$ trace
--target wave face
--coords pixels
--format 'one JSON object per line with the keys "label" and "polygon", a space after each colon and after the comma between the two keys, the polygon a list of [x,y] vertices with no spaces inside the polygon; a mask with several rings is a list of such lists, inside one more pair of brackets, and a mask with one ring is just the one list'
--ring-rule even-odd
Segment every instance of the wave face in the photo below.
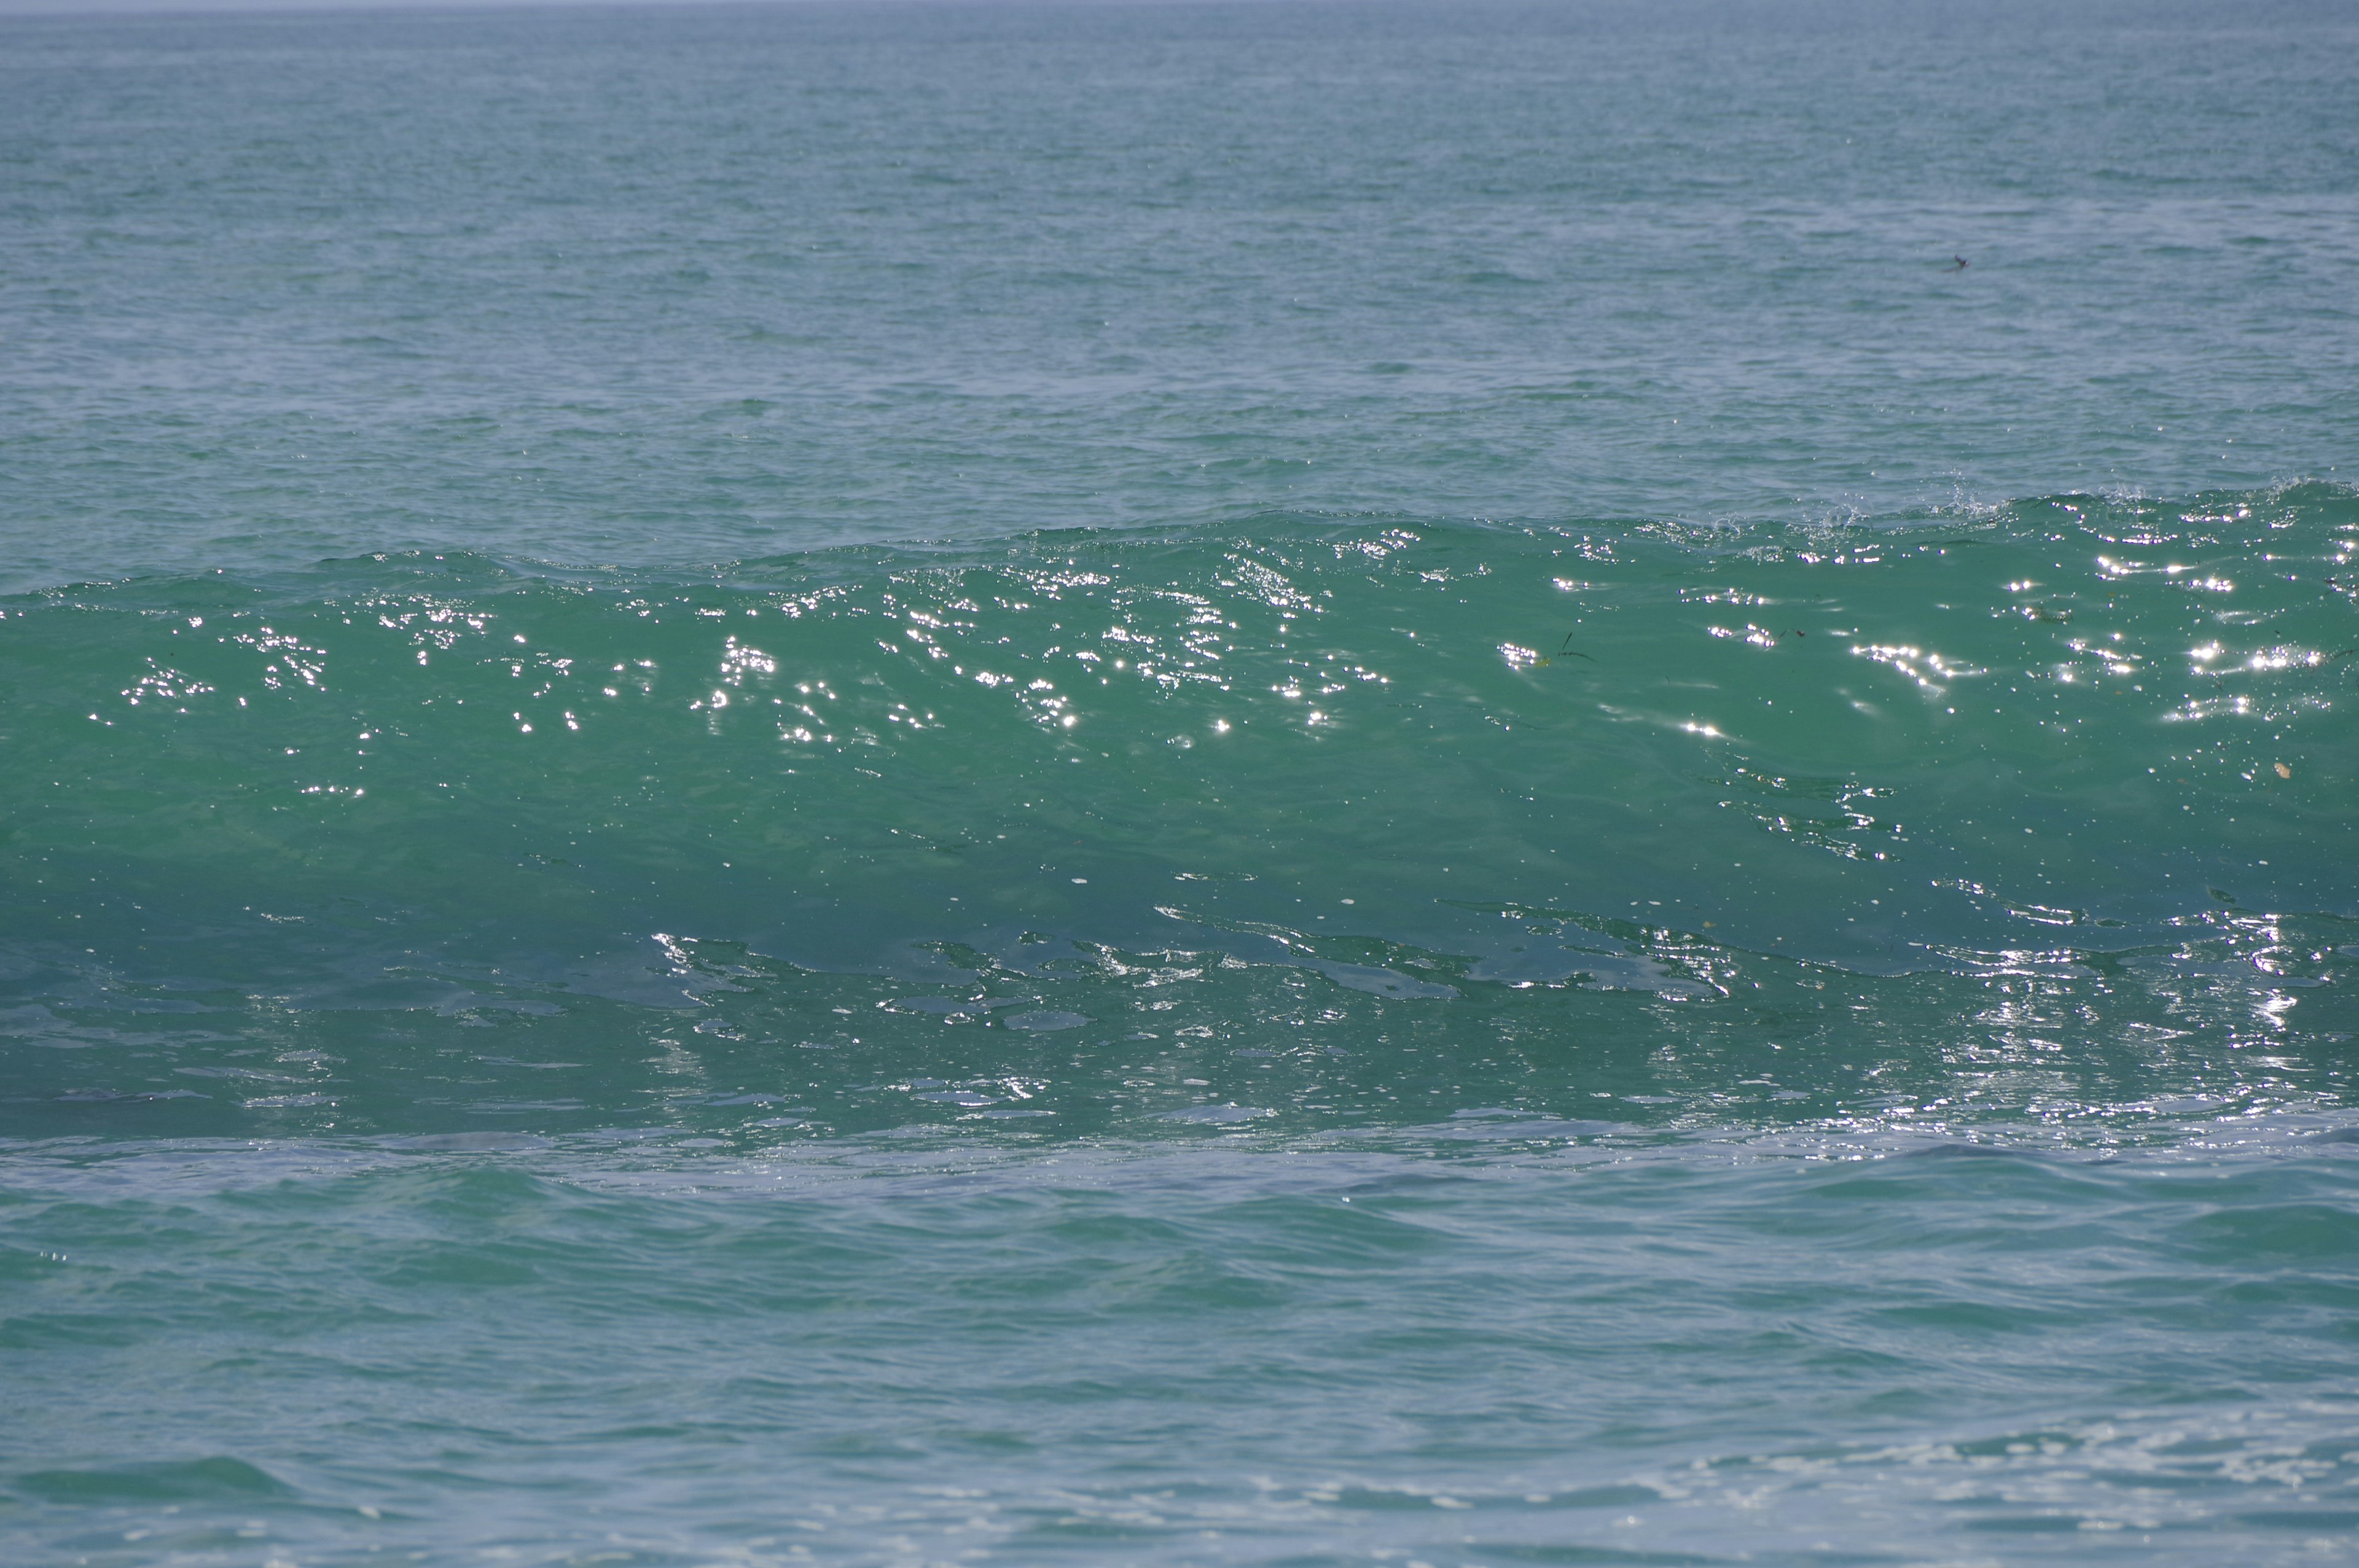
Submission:
{"label": "wave face", "polygon": [[[821,551],[701,577],[533,572],[483,557],[379,557],[288,574],[145,579],[12,600],[8,874],[21,1030],[77,1047],[46,1058],[55,1092],[127,1098],[180,1127],[416,1130],[427,1106],[495,1114],[524,1083],[590,1122],[690,1093],[823,1099],[826,1126],[889,1125],[909,1102],[868,1079],[939,1076],[972,1101],[1056,1112],[1059,1131],[1246,1095],[1305,1130],[1459,1108],[1465,1092],[1561,1114],[1594,1072],[1664,1093],[1647,1120],[1728,1115],[1723,1049],[1780,1080],[1757,1114],[1780,1122],[1899,1093],[1893,1070],[1966,1119],[2317,1083],[2267,1044],[2302,1033],[2349,938],[2359,834],[2347,809],[2359,499],[2319,486],[2163,503],[2064,496],[1973,516],[1809,529],[1505,528],[1262,517],[1229,530],[1046,534],[977,549]],[[589,1058],[454,1099],[403,1065],[484,1051],[484,1026],[513,1034],[492,1056]],[[264,1024],[343,1062],[244,1082],[223,1058]],[[2079,1001],[1974,1024],[1966,1059],[1951,1026],[2027,976]],[[1813,1061],[1814,1041],[1856,1058],[1862,1013],[1885,1019],[1872,1082]],[[170,996],[211,1021],[183,1045],[127,1018]],[[1404,1098],[1393,1044],[1415,1039],[1456,1065]],[[350,1045],[391,1012],[412,1042],[394,1052]],[[1127,1084],[1147,1056],[1206,1085]]]}

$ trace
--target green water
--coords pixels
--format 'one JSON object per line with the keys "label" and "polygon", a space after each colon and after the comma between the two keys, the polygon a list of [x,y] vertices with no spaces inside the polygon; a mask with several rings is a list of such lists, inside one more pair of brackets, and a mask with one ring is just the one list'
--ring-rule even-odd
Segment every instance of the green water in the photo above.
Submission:
{"label": "green water", "polygon": [[39,1564],[2321,1563],[2359,1554],[2359,1128],[2349,1105],[2359,946],[2359,613],[2355,33],[2335,12],[1433,9],[1282,6],[575,12],[0,21],[0,1558]]}

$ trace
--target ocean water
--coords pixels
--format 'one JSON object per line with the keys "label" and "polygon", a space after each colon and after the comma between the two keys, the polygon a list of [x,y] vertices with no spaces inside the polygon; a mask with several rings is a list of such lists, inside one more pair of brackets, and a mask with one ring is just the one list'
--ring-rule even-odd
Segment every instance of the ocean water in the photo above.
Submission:
{"label": "ocean water", "polygon": [[2359,1559],[2359,21],[2342,6],[1761,5],[810,6],[0,19],[0,1560],[17,1564],[1661,1564],[2312,1563]]}

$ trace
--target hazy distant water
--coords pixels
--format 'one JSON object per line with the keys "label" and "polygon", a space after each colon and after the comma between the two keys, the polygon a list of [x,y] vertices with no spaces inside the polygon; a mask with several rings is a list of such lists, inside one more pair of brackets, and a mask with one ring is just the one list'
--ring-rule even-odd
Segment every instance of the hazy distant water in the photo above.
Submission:
{"label": "hazy distant water", "polygon": [[0,1559],[35,1563],[2315,1563],[2359,1556],[2359,1122],[2348,1107],[2358,963],[2359,26],[2336,9],[1332,6],[624,11],[0,22]]}
{"label": "hazy distant water", "polygon": [[487,546],[546,559],[675,566],[822,542],[1233,518],[1266,505],[1490,519],[1810,517],[2127,486],[2171,494],[2346,470],[2359,370],[2351,19],[2332,5],[2245,25],[2071,26],[2071,6],[1937,7],[1894,25],[1875,6],[1449,7],[1291,5],[1081,11],[977,6],[8,25],[3,419],[14,514],[41,541],[7,563],[19,586],[124,568],[304,561],[396,545]]}

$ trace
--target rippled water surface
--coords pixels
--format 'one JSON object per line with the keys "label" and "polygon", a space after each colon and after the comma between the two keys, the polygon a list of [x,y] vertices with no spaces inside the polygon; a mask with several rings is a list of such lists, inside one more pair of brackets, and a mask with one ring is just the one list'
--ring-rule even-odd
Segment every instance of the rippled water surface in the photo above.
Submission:
{"label": "rippled water surface", "polygon": [[0,1559],[38,1564],[1692,1563],[2319,1563],[2359,1557],[2358,818],[2359,441],[2359,34],[2337,9],[1272,6],[734,8],[0,22]]}

